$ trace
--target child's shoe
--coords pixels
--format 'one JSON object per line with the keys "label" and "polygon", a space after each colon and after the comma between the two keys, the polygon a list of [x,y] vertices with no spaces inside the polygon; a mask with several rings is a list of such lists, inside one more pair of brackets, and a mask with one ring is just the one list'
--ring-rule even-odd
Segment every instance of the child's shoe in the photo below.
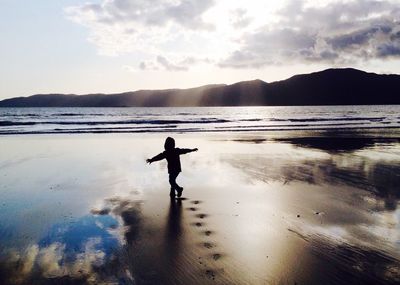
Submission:
{"label": "child's shoe", "polygon": [[172,187],[170,191],[170,196],[171,198],[175,198],[175,191]]}
{"label": "child's shoe", "polygon": [[180,187],[178,188],[177,189],[177,194],[178,192],[177,196],[180,197],[182,196],[183,188],[184,187]]}

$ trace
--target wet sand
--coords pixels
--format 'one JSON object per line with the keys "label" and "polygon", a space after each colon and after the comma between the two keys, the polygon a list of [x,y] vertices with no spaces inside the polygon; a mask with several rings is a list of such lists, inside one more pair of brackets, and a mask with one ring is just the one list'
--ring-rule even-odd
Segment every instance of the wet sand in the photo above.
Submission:
{"label": "wet sand", "polygon": [[199,148],[198,152],[181,156],[183,171],[176,181],[185,188],[181,199],[170,199],[166,162],[146,165],[144,160],[162,151],[165,135],[156,134],[130,135],[54,135],[2,137],[0,143],[0,284],[398,284],[400,280],[400,190],[400,140],[394,136],[333,135],[298,132],[294,134],[257,134],[188,134],[174,135],[178,147]]}

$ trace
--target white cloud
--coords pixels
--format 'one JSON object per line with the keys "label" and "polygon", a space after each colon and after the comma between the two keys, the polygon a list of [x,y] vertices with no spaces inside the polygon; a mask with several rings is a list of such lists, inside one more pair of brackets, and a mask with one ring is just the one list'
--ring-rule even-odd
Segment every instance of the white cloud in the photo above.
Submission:
{"label": "white cloud", "polygon": [[169,60],[162,56],[157,56],[157,63],[163,67],[167,70],[172,71],[186,71],[188,68],[186,66],[180,65],[175,64],[170,62]]}
{"label": "white cloud", "polygon": [[172,42],[183,33],[187,34],[202,31],[212,30],[215,26],[203,20],[203,14],[214,5],[214,0],[155,0],[151,1],[143,0],[105,0],[100,4],[94,4],[92,3],[69,7],[65,9],[68,18],[76,22],[89,28],[91,32],[89,41],[99,47],[100,54],[109,55],[117,55],[128,52],[137,51],[156,52],[161,46]]}
{"label": "white cloud", "polygon": [[193,66],[199,64],[209,64],[213,61],[207,58],[201,58],[193,56],[185,56],[181,58],[173,60],[162,55],[158,55],[154,60],[149,60],[140,62],[139,67],[140,70],[164,70],[177,72],[181,71],[185,71],[189,70]]}
{"label": "white cloud", "polygon": [[[228,0],[153,0],[102,0],[100,4],[89,3],[66,8],[67,16],[72,20],[89,28],[90,32],[89,41],[97,46],[100,54],[116,56],[131,53],[142,58],[134,65],[138,68],[124,67],[128,71],[154,70],[185,71],[198,64],[205,63],[216,63],[220,67],[243,68],[258,68],[270,65],[278,65],[290,63],[313,63],[318,62],[337,64],[400,57],[400,15],[399,0],[290,0],[286,1]],[[188,58],[193,58],[192,62],[184,62]],[[197,56],[186,56],[193,53]]]}
{"label": "white cloud", "polygon": [[233,27],[237,29],[241,29],[248,26],[251,23],[252,19],[252,18],[247,15],[247,10],[243,8],[238,8],[236,9],[231,11],[231,14],[230,21]]}
{"label": "white cloud", "polygon": [[[189,29],[199,30],[200,29],[212,29],[212,24],[204,22],[201,15],[213,5],[213,0],[204,0],[200,1],[194,0],[154,0],[150,1],[144,0],[105,0],[100,4],[88,3],[81,5],[66,8],[66,10],[72,19],[80,23],[87,23],[94,22],[105,25],[132,24],[144,25],[148,27],[163,27],[169,24],[174,23]],[[136,28],[126,29],[126,33],[133,33],[137,32]]]}
{"label": "white cloud", "polygon": [[313,6],[309,4],[316,1],[289,1],[287,6],[278,11],[279,21],[271,25],[265,25],[242,36],[241,46],[228,57],[220,62],[220,66],[237,68],[250,67],[259,67],[267,65],[300,62],[311,62],[346,63],[391,57],[400,57],[400,9],[398,3],[391,1],[357,0],[351,1],[331,1],[321,6]]}
{"label": "white cloud", "polygon": [[134,73],[140,70],[138,70],[138,69],[130,65],[123,65],[122,67],[125,71]]}

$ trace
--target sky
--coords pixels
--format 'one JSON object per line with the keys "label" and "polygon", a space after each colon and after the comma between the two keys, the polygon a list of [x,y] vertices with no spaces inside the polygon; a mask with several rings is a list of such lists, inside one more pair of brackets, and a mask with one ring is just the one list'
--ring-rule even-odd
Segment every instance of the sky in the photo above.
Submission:
{"label": "sky", "polygon": [[91,93],[114,93],[144,89],[188,88],[209,84],[224,83],[229,84],[246,80],[259,79],[269,82],[286,79],[296,74],[313,72],[329,68],[351,67],[371,72],[400,74],[400,0],[187,0],[43,0],[37,1],[15,0],[0,0],[0,99],[46,93],[86,94]]}

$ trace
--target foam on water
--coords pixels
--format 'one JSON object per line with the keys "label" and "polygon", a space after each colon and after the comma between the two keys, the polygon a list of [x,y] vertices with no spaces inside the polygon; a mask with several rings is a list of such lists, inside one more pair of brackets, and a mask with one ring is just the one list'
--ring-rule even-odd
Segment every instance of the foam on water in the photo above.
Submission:
{"label": "foam on water", "polygon": [[0,108],[0,135],[15,134],[83,133],[158,132],[195,132],[262,131],[297,130],[351,129],[400,128],[399,114],[400,106],[304,106],[282,107],[203,107],[181,108]]}

